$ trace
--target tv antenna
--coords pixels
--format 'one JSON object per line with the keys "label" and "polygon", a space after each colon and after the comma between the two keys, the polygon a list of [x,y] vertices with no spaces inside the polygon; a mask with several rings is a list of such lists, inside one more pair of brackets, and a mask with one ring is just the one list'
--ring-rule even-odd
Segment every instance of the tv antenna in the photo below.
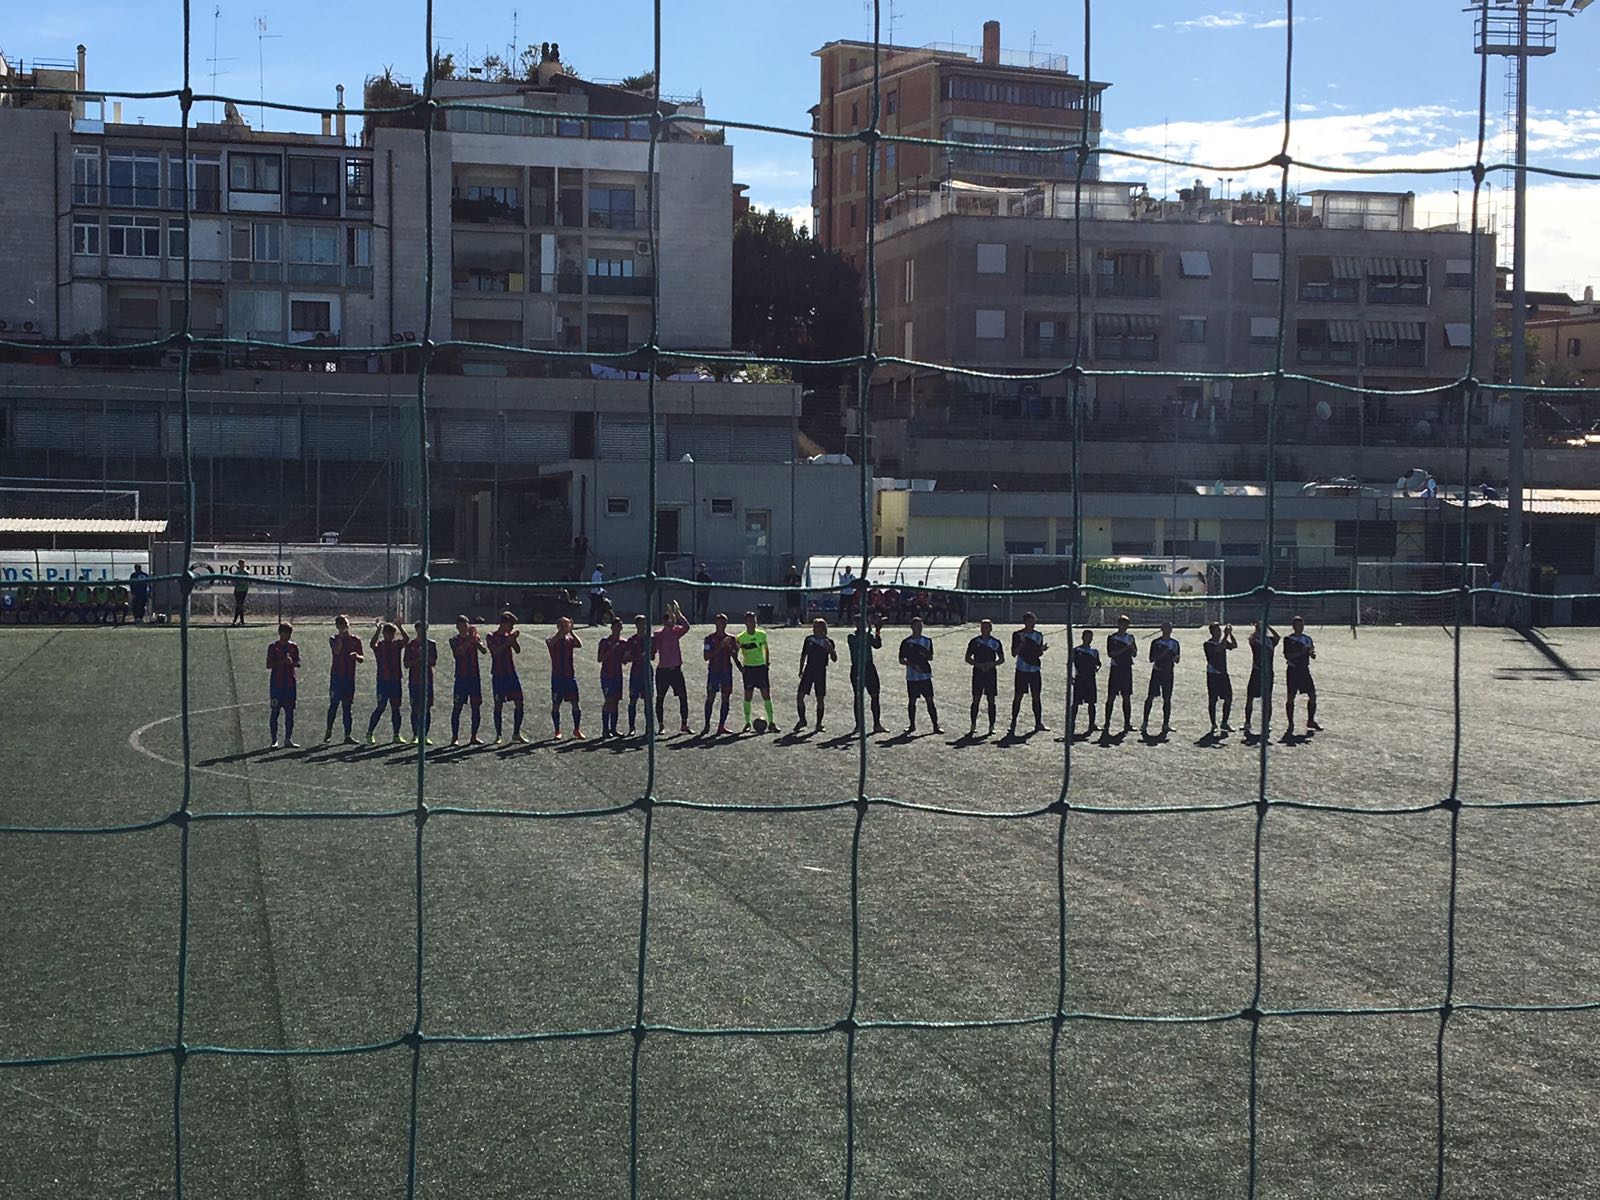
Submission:
{"label": "tv antenna", "polygon": [[[218,30],[220,19],[221,7],[219,3],[213,7],[213,55],[205,61],[211,64],[210,78],[211,82],[211,91],[214,97],[217,92],[217,81],[219,74],[227,74],[229,71],[219,71],[217,64],[223,61],[237,61],[236,57],[219,58],[217,54],[218,48]],[[217,100],[213,99],[211,103],[212,107],[212,119],[214,123],[217,119]]]}
{"label": "tv antenna", "polygon": [[270,38],[278,38],[283,35],[274,35],[267,33],[267,23],[265,18],[258,16],[256,20],[258,47],[258,115],[261,129],[265,130],[264,101],[264,41]]}
{"label": "tv antenna", "polygon": [[[881,11],[886,18],[887,30],[886,45],[893,45],[895,41],[895,27],[898,21],[899,10],[897,0],[883,0]],[[863,0],[863,10],[869,14],[873,12],[874,0]]]}

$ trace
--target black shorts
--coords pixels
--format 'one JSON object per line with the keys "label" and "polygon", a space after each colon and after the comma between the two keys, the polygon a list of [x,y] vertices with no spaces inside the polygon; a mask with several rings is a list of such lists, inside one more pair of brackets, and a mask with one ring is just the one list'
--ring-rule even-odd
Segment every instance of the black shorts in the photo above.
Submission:
{"label": "black shorts", "polygon": [[997,693],[997,672],[993,670],[982,670],[973,668],[971,686],[973,698],[986,698],[993,699]]}
{"label": "black shorts", "polygon": [[920,698],[927,700],[931,703],[933,699],[933,683],[931,679],[925,680],[907,680],[907,687],[908,698],[913,702]]}
{"label": "black shorts", "polygon": [[1081,676],[1075,676],[1072,681],[1072,701],[1074,705],[1086,703],[1093,704],[1097,702],[1097,677],[1092,674]]}
{"label": "black shorts", "polygon": [[1036,697],[1040,693],[1042,681],[1042,673],[1038,671],[1020,671],[1015,671],[1015,692],[1020,695],[1025,693]]}
{"label": "black shorts", "polygon": [[820,701],[826,694],[826,669],[809,668],[800,676],[799,690],[802,695],[814,693]]}
{"label": "black shorts", "polygon": [[745,666],[742,671],[746,690],[769,690],[769,666],[764,664],[759,666]]}
{"label": "black shorts", "polygon": [[1114,665],[1109,669],[1107,699],[1112,699],[1120,695],[1131,698],[1133,691],[1133,670],[1131,666],[1118,666]]}
{"label": "black shorts", "polygon": [[1208,699],[1213,700],[1233,700],[1233,691],[1230,677],[1225,674],[1216,674],[1208,672],[1206,676],[1207,683]]}
{"label": "black shorts", "polygon": [[1174,683],[1174,673],[1170,671],[1152,671],[1149,681],[1147,696],[1153,697],[1159,694],[1165,701],[1170,701],[1172,695]]}
{"label": "black shorts", "polygon": [[[865,680],[862,690],[869,695],[878,695],[880,688],[880,679],[875,666],[869,665],[866,670]],[[857,686],[859,681],[859,670],[852,668],[850,674],[850,680],[852,693]]]}
{"label": "black shorts", "polygon": [[1288,666],[1287,671],[1287,685],[1288,695],[1291,699],[1299,694],[1315,695],[1315,687],[1309,666]]}
{"label": "black shorts", "polygon": [[1249,677],[1247,685],[1247,698],[1253,699],[1262,696],[1262,673],[1258,670],[1253,670]]}

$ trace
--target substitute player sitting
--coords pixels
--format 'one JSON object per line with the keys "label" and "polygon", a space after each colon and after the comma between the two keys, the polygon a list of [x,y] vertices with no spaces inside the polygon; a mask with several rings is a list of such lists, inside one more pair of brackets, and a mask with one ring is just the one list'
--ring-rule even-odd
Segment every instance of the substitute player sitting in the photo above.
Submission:
{"label": "substitute player sitting", "polygon": [[413,624],[417,636],[406,644],[402,656],[407,675],[411,712],[411,726],[413,738],[424,744],[431,744],[431,713],[434,702],[434,675],[438,657],[438,643],[426,636],[427,627],[421,620]]}
{"label": "substitute player sitting", "polygon": [[1306,728],[1308,732],[1320,731],[1322,727],[1316,721],[1317,702],[1315,685],[1311,673],[1310,663],[1316,656],[1313,639],[1304,629],[1304,619],[1297,615],[1291,619],[1293,632],[1283,639],[1283,650],[1287,671],[1287,734],[1293,736],[1295,727],[1295,698],[1302,693],[1306,695]]}
{"label": "substitute player sitting", "polygon": [[1170,729],[1170,717],[1175,668],[1181,656],[1181,647],[1173,637],[1171,623],[1162,623],[1160,636],[1152,642],[1148,654],[1151,665],[1151,674],[1145,702],[1141,731],[1145,736],[1149,735],[1148,726],[1154,700],[1159,695],[1162,700],[1162,727],[1159,736],[1166,736]]}
{"label": "substitute player sitting", "polygon": [[329,691],[330,698],[324,742],[332,741],[336,713],[342,708],[345,744],[354,744],[352,709],[356,687],[357,664],[366,661],[361,640],[350,632],[349,618],[340,614],[335,621],[336,631],[329,639],[331,655]]}
{"label": "substitute player sitting", "polygon": [[932,640],[923,634],[923,623],[914,616],[911,620],[911,632],[900,644],[898,660],[905,667],[909,718],[907,734],[916,733],[916,702],[920,698],[926,702],[934,734],[943,732],[938,720],[934,697],[931,663],[934,651]]}
{"label": "substitute player sitting", "polygon": [[703,639],[702,649],[707,671],[706,692],[704,707],[704,722],[701,737],[709,732],[714,699],[720,694],[720,716],[717,732],[718,736],[729,734],[727,723],[731,699],[733,670],[739,651],[738,642],[727,631],[727,615],[720,613],[715,618],[714,630]]}
{"label": "substitute player sitting", "polygon": [[376,743],[376,728],[386,708],[392,711],[393,742],[405,741],[402,731],[401,688],[403,655],[409,636],[404,629],[388,622],[378,622],[370,643],[376,666],[376,692],[377,704],[369,720],[367,739],[368,745]]}
{"label": "substitute player sitting", "polygon": [[1222,707],[1221,731],[1231,732],[1230,720],[1233,695],[1227,664],[1227,651],[1238,648],[1231,625],[1223,626],[1213,621],[1209,627],[1210,637],[1203,645],[1206,661],[1206,675],[1211,732],[1215,734],[1218,729],[1217,709],[1220,700]]}
{"label": "substitute player sitting", "polygon": [[456,620],[457,634],[449,640],[454,662],[453,702],[450,746],[459,746],[460,720],[463,707],[471,704],[470,730],[470,745],[481,745],[480,731],[482,698],[479,656],[489,653],[476,628],[465,615],[459,615]]}
{"label": "substitute player sitting", "polygon": [[491,662],[491,681],[494,703],[493,715],[497,745],[503,742],[503,708],[506,703],[513,704],[513,741],[519,743],[528,741],[522,732],[524,712],[524,696],[514,657],[520,653],[520,637],[514,613],[505,610],[501,615],[499,628],[488,635],[487,645]]}
{"label": "substitute player sitting", "polygon": [[1102,738],[1110,737],[1111,717],[1116,698],[1121,697],[1124,722],[1122,733],[1127,734],[1131,728],[1131,700],[1133,689],[1133,671],[1137,653],[1137,641],[1129,629],[1130,621],[1128,616],[1120,615],[1117,622],[1117,630],[1107,637],[1106,654],[1109,661],[1107,696],[1102,727]]}
{"label": "substitute player sitting", "polygon": [[806,724],[806,697],[814,691],[817,707],[815,730],[820,733],[823,729],[828,664],[838,659],[834,640],[828,636],[828,628],[825,619],[818,618],[813,621],[813,631],[805,638],[801,649],[797,698],[798,719],[794,727],[795,732],[801,731]]}
{"label": "substitute player sitting", "polygon": [[551,714],[554,740],[561,740],[561,704],[566,701],[571,706],[573,737],[582,741],[580,701],[575,665],[577,652],[582,646],[581,638],[574,632],[572,618],[564,616],[559,619],[556,633],[545,641],[551,660]]}
{"label": "substitute player sitting", "polygon": [[610,633],[599,642],[597,650],[602,698],[602,738],[620,736],[617,727],[623,684],[623,669],[627,659],[629,641],[624,635],[624,625],[620,619],[613,616],[610,625]]}
{"label": "substitute player sitting", "polygon": [[757,627],[757,613],[748,610],[744,615],[745,629],[736,635],[744,684],[744,732],[752,729],[751,712],[754,693],[759,689],[764,703],[765,722],[759,733],[775,728],[774,715],[770,692],[770,654],[767,631]]}
{"label": "substitute player sitting", "polygon": [[1102,664],[1099,650],[1093,646],[1093,630],[1083,629],[1080,638],[1080,644],[1072,649],[1071,660],[1069,725],[1068,738],[1073,737],[1075,730],[1077,713],[1080,706],[1087,704],[1089,721],[1085,734],[1096,731],[1095,719],[1097,702],[1097,676]]}
{"label": "substitute player sitting", "polygon": [[1004,649],[998,639],[993,636],[993,621],[984,618],[980,623],[980,633],[969,641],[964,657],[967,664],[972,667],[970,723],[969,736],[976,736],[976,726],[981,702],[987,700],[988,734],[993,736],[996,718],[996,702],[998,667],[1005,659]]}
{"label": "substitute player sitting", "polygon": [[271,739],[269,749],[277,749],[279,745],[278,727],[281,712],[284,724],[284,747],[294,748],[293,733],[297,689],[296,674],[301,664],[299,648],[292,640],[293,628],[288,622],[278,626],[278,638],[268,646],[266,654],[266,667],[269,672],[269,688],[270,710],[269,727]]}

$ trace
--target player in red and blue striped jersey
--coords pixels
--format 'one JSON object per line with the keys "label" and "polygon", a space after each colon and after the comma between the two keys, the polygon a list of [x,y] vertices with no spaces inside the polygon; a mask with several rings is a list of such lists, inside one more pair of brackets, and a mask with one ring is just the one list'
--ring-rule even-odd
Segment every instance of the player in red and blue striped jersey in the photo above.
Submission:
{"label": "player in red and blue striped jersey", "polygon": [[733,687],[733,673],[739,651],[737,640],[727,632],[728,617],[720,612],[716,617],[714,631],[703,639],[703,655],[707,668],[706,695],[704,705],[704,723],[700,736],[704,736],[709,732],[714,699],[720,694],[720,715],[717,733],[720,736],[729,734],[727,723]]}
{"label": "player in red and blue striped jersey", "polygon": [[269,644],[266,654],[266,667],[269,672],[269,681],[271,750],[279,747],[278,730],[281,711],[284,724],[284,746],[291,748],[297,746],[293,739],[293,731],[296,702],[296,673],[301,664],[299,648],[292,640],[293,628],[288,622],[279,625],[277,640]]}
{"label": "player in red and blue striped jersey", "polygon": [[623,636],[624,625],[621,620],[613,616],[610,624],[611,634],[601,640],[597,649],[597,657],[600,667],[600,683],[603,701],[601,737],[618,736],[617,724],[623,685],[623,669],[627,660],[629,640]]}
{"label": "player in red and blue striped jersey", "polygon": [[482,745],[479,733],[481,718],[482,693],[479,657],[489,653],[476,628],[465,614],[456,618],[457,635],[449,639],[454,665],[453,702],[450,746],[459,745],[461,711],[465,705],[471,704],[470,744]]}
{"label": "player in red and blue striped jersey", "polygon": [[491,662],[491,683],[494,700],[494,720],[497,745],[503,741],[503,707],[508,702],[513,705],[513,741],[520,743],[528,741],[521,731],[524,714],[523,692],[516,667],[515,656],[520,653],[520,644],[515,615],[508,610],[501,613],[499,628],[488,635],[487,644]]}
{"label": "player in red and blue striped jersey", "polygon": [[626,661],[630,664],[629,681],[629,702],[630,736],[636,732],[637,709],[640,702],[645,701],[648,716],[648,702],[649,680],[654,652],[654,645],[648,616],[640,615],[635,618],[636,633],[628,639]]}
{"label": "player in red and blue striped jersey", "polygon": [[411,710],[411,727],[414,739],[431,744],[431,711],[434,704],[434,675],[438,657],[438,642],[426,637],[426,625],[419,620],[414,626],[418,636],[405,644],[402,656],[408,679]]}
{"label": "player in red and blue striped jersey", "polygon": [[574,632],[571,617],[560,617],[556,634],[545,641],[551,657],[551,689],[552,701],[551,716],[556,740],[561,739],[561,704],[565,701],[570,703],[572,714],[573,738],[582,740],[580,701],[575,666],[576,651],[582,648],[583,642]]}
{"label": "player in red and blue striped jersey", "polygon": [[352,734],[352,708],[356,687],[356,672],[358,664],[365,661],[361,639],[350,632],[348,616],[340,615],[336,619],[336,631],[329,639],[331,656],[329,690],[330,698],[324,742],[332,741],[335,717],[342,706],[345,744],[355,744]]}
{"label": "player in red and blue striped jersey", "polygon": [[403,628],[388,622],[379,622],[370,643],[376,663],[376,690],[377,705],[370,718],[367,733],[367,744],[375,744],[377,726],[386,708],[391,710],[393,741],[398,743],[406,740],[402,733],[401,690],[403,656],[410,637]]}

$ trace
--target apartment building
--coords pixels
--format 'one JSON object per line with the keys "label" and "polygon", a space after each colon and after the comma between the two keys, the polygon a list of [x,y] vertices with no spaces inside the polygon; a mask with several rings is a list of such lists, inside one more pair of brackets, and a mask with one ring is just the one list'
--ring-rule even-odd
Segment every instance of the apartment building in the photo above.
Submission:
{"label": "apartment building", "polygon": [[[1099,143],[1101,96],[1108,84],[1087,81],[1069,71],[1066,56],[1002,50],[999,21],[987,21],[981,47],[939,43],[918,47],[883,45],[876,64],[881,98],[877,129],[885,134],[963,142],[964,149],[888,142],[878,145],[876,195],[881,205],[903,190],[919,191],[935,180],[959,180],[987,185],[1006,186],[1076,178],[1078,159],[1075,150],[1023,154],[977,149],[972,146],[1058,146]],[[860,270],[864,268],[867,224],[867,148],[856,141],[813,141],[813,230],[823,246],[841,252]],[[845,135],[871,127],[874,75],[872,43],[840,39],[815,50],[820,66],[820,102],[811,111],[814,132]],[[1095,179],[1095,159],[1091,156],[1085,175]]]}
{"label": "apartment building", "polygon": [[[1408,402],[1356,394],[1361,389],[1421,389],[1447,384],[1467,375],[1475,332],[1480,374],[1492,368],[1494,239],[1457,228],[1419,228],[1410,194],[1317,190],[1294,199],[1286,254],[1273,196],[1216,201],[1200,183],[1170,202],[1153,199],[1141,183],[1095,182],[1078,197],[1070,183],[994,189],[958,182],[904,199],[878,231],[880,348],[912,360],[1005,372],[1042,372],[1078,361],[1093,370],[1161,373],[1116,375],[1085,381],[1085,437],[1160,442],[1261,443],[1269,382],[1205,379],[1204,375],[1271,371],[1278,353],[1280,288],[1286,286],[1285,368],[1355,390],[1295,391],[1294,419],[1279,431],[1317,445],[1378,441],[1445,445],[1451,421],[1449,396]],[[896,474],[935,475],[971,463],[972,436],[1028,443],[1006,469],[1043,474],[1060,471],[1059,443],[1071,435],[1066,380],[962,382],[931,368],[886,370],[886,395],[873,426],[881,464]],[[1475,320],[1473,253],[1478,262]]]}

